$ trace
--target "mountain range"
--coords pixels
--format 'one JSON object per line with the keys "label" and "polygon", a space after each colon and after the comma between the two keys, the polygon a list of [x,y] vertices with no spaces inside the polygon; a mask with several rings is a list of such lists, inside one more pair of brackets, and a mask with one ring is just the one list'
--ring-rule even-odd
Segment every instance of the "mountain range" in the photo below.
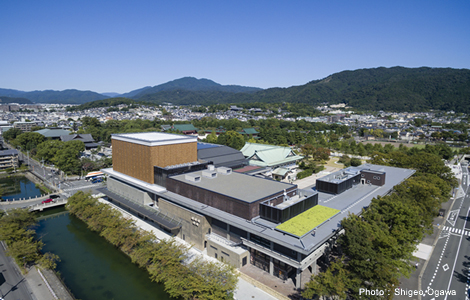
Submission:
{"label": "mountain range", "polygon": [[169,102],[180,105],[187,104],[202,104],[254,102],[282,102],[305,103],[309,105],[345,103],[352,107],[363,110],[410,111],[425,111],[430,109],[470,113],[470,70],[466,69],[438,68],[411,68],[397,67],[387,68],[381,67],[377,68],[338,72],[320,80],[315,80],[302,85],[285,88],[270,88],[265,90],[258,88],[233,85],[222,85],[208,79],[198,79],[191,77],[186,77],[151,87],[147,86],[124,94],[109,93],[101,94],[90,91],[67,90],[63,91],[43,91],[25,92],[8,89],[0,89],[0,96],[25,98],[37,103],[72,103],[77,104],[114,97],[121,97],[141,101],[157,103]]}

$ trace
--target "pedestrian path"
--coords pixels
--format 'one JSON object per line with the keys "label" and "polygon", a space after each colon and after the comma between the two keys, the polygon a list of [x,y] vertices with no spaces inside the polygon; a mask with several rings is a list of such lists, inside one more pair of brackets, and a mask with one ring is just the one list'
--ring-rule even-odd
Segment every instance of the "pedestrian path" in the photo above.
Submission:
{"label": "pedestrian path", "polygon": [[443,231],[448,231],[446,232],[453,233],[459,235],[463,235],[470,236],[470,230],[468,229],[461,229],[453,227],[445,226],[443,227]]}
{"label": "pedestrian path", "polygon": [[64,192],[68,192],[72,191],[85,189],[90,188],[99,187],[100,185],[95,184],[91,184],[91,185],[75,187],[74,188],[62,189]]}

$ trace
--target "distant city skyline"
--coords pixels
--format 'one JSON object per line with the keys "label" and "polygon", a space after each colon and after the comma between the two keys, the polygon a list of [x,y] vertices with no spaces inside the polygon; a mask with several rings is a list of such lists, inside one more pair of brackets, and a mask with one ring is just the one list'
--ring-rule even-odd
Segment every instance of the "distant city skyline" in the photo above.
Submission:
{"label": "distant city skyline", "polygon": [[184,77],[207,78],[223,85],[229,84],[265,88],[301,85],[341,71],[368,68],[401,66],[406,67],[429,67],[470,68],[470,1],[453,1],[291,1],[181,1],[177,2],[159,1],[38,1],[20,1],[1,1],[0,7],[0,87],[24,91],[77,89],[106,93],[124,93],[147,86],[153,86]]}

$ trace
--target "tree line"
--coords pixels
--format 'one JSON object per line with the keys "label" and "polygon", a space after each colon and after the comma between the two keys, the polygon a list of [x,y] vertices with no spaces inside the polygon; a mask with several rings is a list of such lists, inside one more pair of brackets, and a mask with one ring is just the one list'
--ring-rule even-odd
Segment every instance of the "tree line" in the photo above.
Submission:
{"label": "tree line", "polygon": [[170,239],[166,240],[157,240],[154,234],[143,230],[134,225],[133,221],[122,216],[120,212],[105,204],[99,202],[89,194],[79,191],[68,199],[67,207],[69,211],[87,224],[90,229],[98,233],[109,242],[129,256],[134,263],[148,271],[151,280],[164,285],[165,290],[171,297],[183,299],[206,299],[210,300],[227,299],[232,299],[235,288],[238,280],[233,267],[226,264],[203,261],[199,259],[188,261],[187,253],[189,248]]}
{"label": "tree line", "polygon": [[5,213],[2,211],[0,214],[0,240],[4,241],[8,247],[7,254],[13,258],[17,264],[25,269],[27,265],[39,263],[43,267],[49,269],[55,269],[56,263],[60,260],[58,256],[49,252],[43,254],[41,251],[43,244],[40,240],[36,239],[35,234],[34,226],[36,223],[34,215],[26,209],[12,209]]}
{"label": "tree line", "polygon": [[431,233],[433,229],[432,222],[437,215],[442,203],[449,199],[452,188],[456,187],[458,183],[451,171],[444,163],[440,156],[423,149],[418,151],[396,151],[388,153],[374,153],[370,162],[374,164],[413,169],[417,172],[410,178],[395,187],[390,195],[374,198],[368,208],[363,210],[361,215],[350,215],[342,221],[341,225],[345,232],[338,240],[339,255],[324,272],[312,277],[306,286],[302,296],[309,298],[320,296],[330,299],[361,299],[359,295],[359,288],[365,288],[372,290],[392,291],[389,295],[371,297],[368,299],[392,299],[394,289],[399,286],[399,279],[403,276],[408,277],[414,268],[412,261],[412,254],[426,233]]}
{"label": "tree line", "polygon": [[14,147],[19,149],[24,152],[29,154],[30,157],[42,162],[53,164],[59,169],[68,174],[80,174],[80,170],[88,171],[94,169],[106,168],[112,164],[112,160],[107,158],[102,158],[96,162],[86,158],[79,158],[85,149],[85,145],[82,141],[76,140],[65,142],[58,140],[47,139],[42,135],[36,132],[23,132],[19,129],[14,128],[7,131],[3,134],[4,139]]}

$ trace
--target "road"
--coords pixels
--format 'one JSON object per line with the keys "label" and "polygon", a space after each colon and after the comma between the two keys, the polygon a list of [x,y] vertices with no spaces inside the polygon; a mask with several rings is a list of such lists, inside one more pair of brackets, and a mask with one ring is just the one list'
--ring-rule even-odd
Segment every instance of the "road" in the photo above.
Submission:
{"label": "road", "polygon": [[[46,166],[26,155],[20,152],[19,159],[23,164],[28,164],[30,171],[43,180],[45,185],[53,190],[62,197],[69,197],[79,190],[87,192],[92,192],[96,189],[105,185],[105,182],[93,184],[89,181],[83,179],[77,180],[78,179],[69,180],[69,178],[60,175],[58,170],[52,166]],[[19,208],[40,203],[43,199],[38,200],[32,200],[9,203],[8,208]],[[7,143],[3,142],[4,147],[11,149],[15,149]],[[1,205],[6,203],[0,203]]]}
{"label": "road", "polygon": [[21,299],[27,300],[28,299],[33,299],[27,285],[26,281],[14,264],[13,260],[5,255],[5,250],[1,242],[0,249],[0,297],[6,300]]}
{"label": "road", "polygon": [[462,185],[463,193],[457,195],[454,203],[443,226],[437,243],[434,249],[428,265],[422,279],[422,289],[427,293],[421,298],[425,300],[450,299],[470,299],[469,283],[470,277],[470,213],[469,174],[467,168],[462,168]]}

